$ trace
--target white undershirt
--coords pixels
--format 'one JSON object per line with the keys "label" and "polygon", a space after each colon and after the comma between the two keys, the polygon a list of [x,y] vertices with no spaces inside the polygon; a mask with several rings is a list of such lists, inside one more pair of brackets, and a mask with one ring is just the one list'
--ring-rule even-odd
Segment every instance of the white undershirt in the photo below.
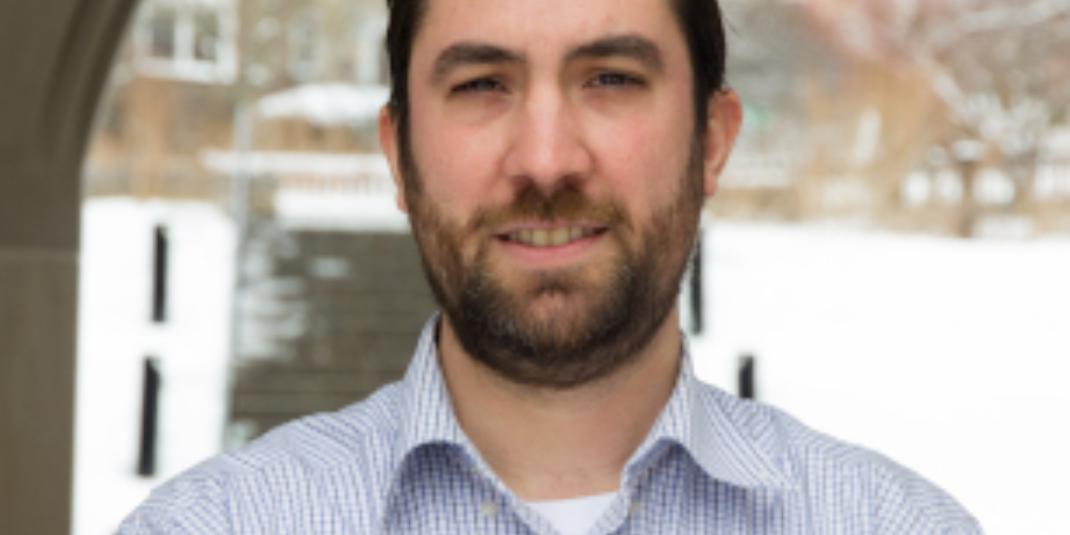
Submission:
{"label": "white undershirt", "polygon": [[617,492],[608,493],[561,500],[526,502],[530,507],[550,521],[551,525],[562,535],[582,535],[588,532],[609,507],[616,496]]}

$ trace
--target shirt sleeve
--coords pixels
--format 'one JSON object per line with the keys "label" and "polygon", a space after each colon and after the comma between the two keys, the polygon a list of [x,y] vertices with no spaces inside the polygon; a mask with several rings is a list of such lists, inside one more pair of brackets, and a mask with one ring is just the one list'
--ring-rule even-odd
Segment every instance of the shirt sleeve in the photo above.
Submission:
{"label": "shirt sleeve", "polygon": [[975,518],[953,498],[941,489],[907,469],[893,464],[882,458],[875,479],[875,494],[881,498],[877,501],[876,514],[879,528],[877,532],[882,535],[905,535],[919,533],[930,533],[936,535],[979,535],[983,533]]}
{"label": "shirt sleeve", "polygon": [[168,483],[156,490],[122,522],[118,530],[118,535],[220,535],[232,533],[228,510],[228,501],[223,483],[204,477],[181,477]]}

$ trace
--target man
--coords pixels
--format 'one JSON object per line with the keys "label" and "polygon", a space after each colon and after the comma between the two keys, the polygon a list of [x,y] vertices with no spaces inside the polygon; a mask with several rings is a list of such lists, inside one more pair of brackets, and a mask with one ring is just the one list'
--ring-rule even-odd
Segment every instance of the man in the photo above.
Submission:
{"label": "man", "polygon": [[734,398],[694,379],[678,324],[677,289],[694,241],[703,200],[712,194],[739,127],[742,110],[737,96],[723,88],[724,38],[715,0],[393,0],[388,40],[394,85],[392,100],[381,116],[381,138],[442,314],[428,323],[405,379],[348,408],[283,426],[241,450],[208,461],[161,488],[123,523],[122,533],[551,533],[944,534],[979,533],[975,521],[943,492],[881,456],[819,435],[774,409]]}

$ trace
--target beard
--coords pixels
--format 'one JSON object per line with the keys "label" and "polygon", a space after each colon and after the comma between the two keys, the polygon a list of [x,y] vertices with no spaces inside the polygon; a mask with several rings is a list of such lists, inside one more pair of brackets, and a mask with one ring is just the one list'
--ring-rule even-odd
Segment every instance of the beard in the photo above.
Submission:
{"label": "beard", "polygon": [[[633,362],[665,322],[677,299],[680,283],[693,247],[703,200],[701,143],[696,135],[686,165],[677,178],[677,196],[667,205],[654,210],[646,228],[638,229],[624,211],[613,202],[596,202],[564,180],[559,188],[548,195],[532,185],[520,191],[508,206],[476,212],[467,225],[447,221],[437,207],[423,193],[421,174],[405,135],[400,144],[401,169],[412,229],[418,245],[427,281],[463,349],[473,358],[511,382],[546,388],[566,389],[603,379]],[[500,238],[492,233],[504,223],[530,221],[594,221],[607,229],[601,238],[609,240],[612,251],[579,267],[519,273],[496,265],[491,251]],[[475,253],[464,258],[464,240],[476,239]]]}

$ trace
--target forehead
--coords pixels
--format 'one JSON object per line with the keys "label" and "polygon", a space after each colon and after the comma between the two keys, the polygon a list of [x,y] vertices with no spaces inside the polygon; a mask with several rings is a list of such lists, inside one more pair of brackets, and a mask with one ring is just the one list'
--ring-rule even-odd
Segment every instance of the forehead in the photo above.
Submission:
{"label": "forehead", "polygon": [[413,67],[418,68],[421,63],[427,63],[434,54],[457,42],[478,42],[491,43],[532,56],[553,54],[607,35],[639,35],[653,42],[671,58],[674,52],[685,51],[684,37],[672,9],[671,0],[427,0],[426,9],[413,43]]}

